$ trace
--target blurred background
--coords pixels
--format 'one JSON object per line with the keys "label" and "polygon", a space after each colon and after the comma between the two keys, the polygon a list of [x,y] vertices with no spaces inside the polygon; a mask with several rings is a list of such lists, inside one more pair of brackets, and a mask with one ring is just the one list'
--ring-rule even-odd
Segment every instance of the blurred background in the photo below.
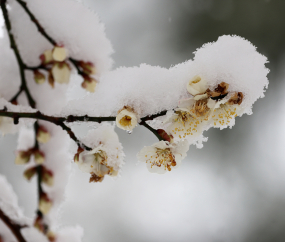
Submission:
{"label": "blurred background", "polygon": [[[285,128],[285,99],[282,93],[284,89],[285,67],[284,51],[285,47],[285,1],[280,0],[145,0],[81,0],[85,5],[97,13],[105,24],[107,36],[111,41],[115,50],[114,59],[114,68],[121,66],[134,66],[143,63],[168,67],[193,58],[193,52],[205,43],[215,41],[221,35],[227,34],[243,36],[257,46],[258,51],[268,57],[269,62],[267,66],[271,71],[268,76],[270,83],[265,98],[257,101],[253,108],[253,115],[236,119],[236,125],[231,129],[220,130],[212,129],[204,133],[209,139],[201,150],[191,146],[187,157],[179,168],[165,175],[150,174],[144,163],[137,163],[136,154],[143,146],[156,142],[156,138],[149,131],[139,127],[130,135],[117,129],[126,154],[126,164],[123,169],[122,177],[115,180],[108,177],[100,184],[88,184],[89,176],[74,166],[67,189],[66,200],[61,209],[60,214],[62,226],[79,224],[85,229],[84,242],[95,241],[101,242],[122,241],[149,241],[242,242],[260,242],[285,241]],[[0,173],[7,175],[19,197],[19,202],[27,214],[32,216],[36,205],[36,184],[20,179],[23,170],[13,165],[16,136],[9,135],[0,139]]]}

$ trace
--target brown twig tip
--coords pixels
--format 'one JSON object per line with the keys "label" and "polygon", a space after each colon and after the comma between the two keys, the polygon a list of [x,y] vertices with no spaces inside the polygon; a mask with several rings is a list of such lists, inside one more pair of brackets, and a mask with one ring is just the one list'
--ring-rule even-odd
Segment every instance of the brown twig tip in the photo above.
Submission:
{"label": "brown twig tip", "polygon": [[0,218],[4,223],[10,229],[13,234],[17,239],[20,242],[27,242],[21,233],[21,229],[27,227],[27,225],[20,225],[13,221],[0,209]]}

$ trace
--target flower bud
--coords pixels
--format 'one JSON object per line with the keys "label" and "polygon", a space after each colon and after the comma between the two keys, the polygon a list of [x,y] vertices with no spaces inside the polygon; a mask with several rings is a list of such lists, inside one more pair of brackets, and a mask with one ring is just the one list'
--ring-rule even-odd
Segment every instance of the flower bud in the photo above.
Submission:
{"label": "flower bud", "polygon": [[48,82],[53,89],[54,87],[54,81],[55,83],[51,70],[49,70],[48,75]]}
{"label": "flower bud", "polygon": [[34,222],[34,227],[40,231],[40,232],[45,233],[45,227],[42,217],[38,216],[37,216]]}
{"label": "flower bud", "polygon": [[47,143],[50,139],[51,137],[49,132],[42,126],[40,126],[37,132],[37,136],[36,137],[38,142],[43,143]]}
{"label": "flower bud", "polygon": [[96,69],[94,65],[92,64],[94,63],[81,61],[80,60],[79,65],[82,69],[84,73],[88,75],[92,75],[96,74]]}
{"label": "flower bud", "polygon": [[206,80],[197,75],[196,74],[187,84],[187,90],[190,94],[194,96],[198,94],[202,94],[206,92],[207,89]]}
{"label": "flower bud", "polygon": [[84,80],[81,86],[85,89],[90,92],[95,92],[95,88],[97,83],[95,79],[88,76],[84,76]]}
{"label": "flower bud", "polygon": [[37,168],[36,167],[32,167],[28,169],[24,172],[24,177],[29,181],[30,181],[32,177],[36,174]]}
{"label": "flower bud", "polygon": [[43,166],[42,167],[42,180],[45,184],[49,186],[53,186],[54,183],[53,172],[49,170]]}
{"label": "flower bud", "polygon": [[52,75],[54,79],[54,81],[62,84],[63,83],[69,83],[70,75],[70,69],[69,65],[65,62],[58,62],[54,64],[51,71],[52,71]]}
{"label": "flower bud", "polygon": [[52,50],[47,50],[41,55],[40,56],[40,57],[42,64],[47,65],[45,64],[50,64],[53,60],[52,54]]}
{"label": "flower bud", "polygon": [[49,230],[46,235],[49,241],[51,242],[55,242],[56,240],[56,234],[50,230]]}
{"label": "flower bud", "polygon": [[119,128],[130,131],[137,125],[137,118],[136,114],[132,108],[125,106],[124,108],[119,111],[117,116],[116,119],[116,123]]}
{"label": "flower bud", "polygon": [[35,150],[34,153],[35,163],[38,164],[43,164],[45,160],[45,158],[44,153],[39,150]]}
{"label": "flower bud", "polygon": [[18,151],[15,161],[15,164],[19,165],[28,163],[30,159],[31,155],[31,151],[29,150],[27,151]]}
{"label": "flower bud", "polygon": [[174,142],[173,141],[173,136],[172,135],[168,135],[166,131],[162,129],[158,129],[157,132],[161,137],[162,138],[164,139],[162,140],[168,141],[170,143]]}
{"label": "flower bud", "polygon": [[52,51],[52,56],[53,60],[60,62],[64,61],[65,60],[67,56],[67,52],[65,48],[64,47],[56,46],[55,46]]}
{"label": "flower bud", "polygon": [[74,157],[74,162],[77,163],[79,162],[79,154],[85,150],[80,147],[79,146],[77,152]]}
{"label": "flower bud", "polygon": [[40,196],[39,206],[39,210],[44,214],[46,215],[50,210],[52,206],[52,202],[51,201],[48,197],[46,193],[42,192]]}
{"label": "flower bud", "polygon": [[39,71],[38,70],[34,70],[34,79],[37,84],[43,84],[45,82],[45,78],[44,74],[43,74]]}

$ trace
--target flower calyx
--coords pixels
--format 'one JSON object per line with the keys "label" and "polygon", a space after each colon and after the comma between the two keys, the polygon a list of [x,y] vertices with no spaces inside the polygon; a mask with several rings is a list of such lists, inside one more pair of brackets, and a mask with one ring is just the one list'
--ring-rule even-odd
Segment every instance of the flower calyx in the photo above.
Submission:
{"label": "flower calyx", "polygon": [[45,78],[46,79],[44,74],[38,70],[34,70],[34,79],[37,84],[42,84],[45,82]]}
{"label": "flower calyx", "polygon": [[35,228],[41,232],[45,234],[47,229],[45,223],[44,225],[43,217],[38,215],[35,220],[33,225],[34,225]]}
{"label": "flower calyx", "polygon": [[24,151],[22,150],[18,151],[15,159],[15,164],[20,165],[27,164],[30,160],[31,156],[33,153],[33,149],[31,149]]}
{"label": "flower calyx", "polygon": [[77,152],[74,156],[74,162],[77,163],[79,162],[79,154],[84,151],[84,149],[80,147],[79,146]]}
{"label": "flower calyx", "polygon": [[42,166],[41,170],[42,182],[49,186],[53,186],[54,182],[54,176],[52,171],[48,169],[44,166]]}
{"label": "flower calyx", "polygon": [[36,174],[37,170],[37,167],[32,167],[30,168],[26,170],[25,169],[24,176],[28,181],[30,181],[32,177]]}
{"label": "flower calyx", "polygon": [[95,75],[96,73],[96,69],[93,63],[91,62],[79,61],[78,64],[80,68],[82,71],[83,72],[87,75]]}

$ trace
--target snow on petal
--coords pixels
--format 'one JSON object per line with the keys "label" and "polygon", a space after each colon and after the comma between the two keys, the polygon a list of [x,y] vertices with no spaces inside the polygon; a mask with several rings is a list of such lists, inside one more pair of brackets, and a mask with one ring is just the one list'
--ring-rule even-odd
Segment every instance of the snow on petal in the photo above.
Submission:
{"label": "snow on petal", "polygon": [[76,162],[78,165],[79,169],[92,175],[89,181],[102,181],[105,175],[117,176],[124,162],[123,160],[124,156],[121,143],[120,143],[117,135],[114,130],[114,126],[107,124],[103,124],[97,128],[88,132],[87,136],[82,139],[85,144],[93,148],[91,151],[83,151],[79,152],[79,156]]}

